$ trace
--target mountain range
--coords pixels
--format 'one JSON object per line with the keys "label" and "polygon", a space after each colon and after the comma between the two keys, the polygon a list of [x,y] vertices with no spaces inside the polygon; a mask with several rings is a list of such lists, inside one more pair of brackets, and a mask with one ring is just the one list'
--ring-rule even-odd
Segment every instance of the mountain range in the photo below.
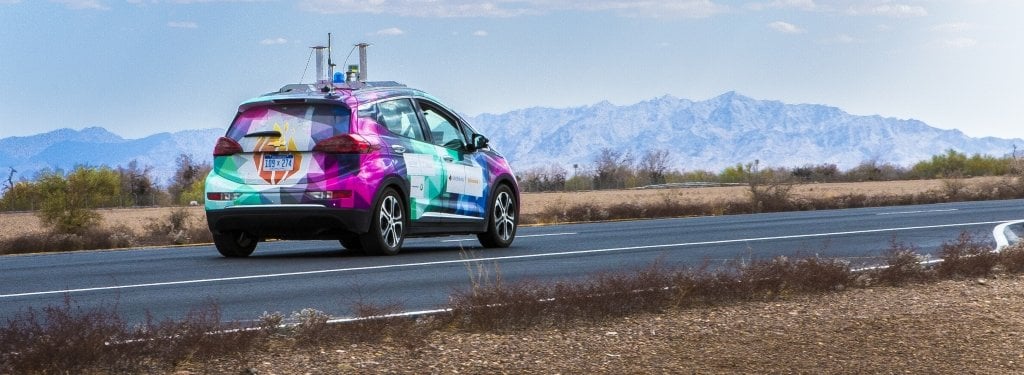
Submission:
{"label": "mountain range", "polygon": [[970,154],[978,153],[997,156],[1011,154],[1015,144],[1024,145],[1022,139],[972,138],[957,130],[938,129],[916,120],[851,115],[835,107],[810,104],[787,104],[777,101],[752,99],[733,91],[704,101],[695,101],[665,96],[622,107],[603,102],[588,106],[562,109],[544,108],[529,108],[498,115],[486,114],[468,120],[477,130],[493,139],[491,143],[520,169],[559,164],[570,171],[574,163],[588,169],[602,147],[629,153],[638,158],[651,149],[668,150],[676,168],[689,170],[700,169],[718,171],[727,166],[759,160],[761,165],[794,167],[809,164],[834,163],[842,169],[849,169],[867,160],[906,166],[951,149]]}
{"label": "mountain range", "polygon": [[[778,101],[753,99],[733,91],[704,101],[695,101],[667,96],[622,106],[604,102],[573,108],[527,108],[500,114],[483,114],[466,119],[480,132],[488,136],[493,146],[507,157],[517,170],[556,165],[571,170],[574,163],[586,170],[603,147],[638,157],[648,150],[668,150],[675,169],[717,171],[727,166],[759,160],[761,165],[789,167],[832,162],[844,170],[868,160],[907,166],[949,149],[970,154],[978,153],[997,156],[1009,154],[1017,144],[1024,145],[1024,139],[970,138],[958,130],[937,129],[917,120],[852,115],[834,107],[812,104],[786,104]],[[81,130],[61,129],[31,136],[0,138],[0,172],[6,177],[9,167],[17,170],[16,178],[31,178],[43,168],[71,170],[75,165],[125,166],[134,159],[141,166],[150,166],[158,184],[167,185],[176,168],[175,159],[181,154],[189,154],[198,162],[210,161],[215,140],[224,133],[224,129],[201,129],[155,134],[141,139],[125,139],[100,127],[90,127]]]}
{"label": "mountain range", "polygon": [[138,139],[125,139],[101,127],[89,127],[81,130],[60,129],[31,136],[0,138],[0,173],[6,179],[12,167],[16,170],[15,179],[33,179],[38,172],[45,169],[60,169],[68,171],[78,165],[119,167],[128,165],[132,160],[136,160],[139,166],[152,166],[152,175],[158,184],[167,186],[177,167],[176,160],[181,153],[191,155],[197,162],[210,161],[216,139],[224,134],[224,129],[185,130],[172,133],[160,133]]}

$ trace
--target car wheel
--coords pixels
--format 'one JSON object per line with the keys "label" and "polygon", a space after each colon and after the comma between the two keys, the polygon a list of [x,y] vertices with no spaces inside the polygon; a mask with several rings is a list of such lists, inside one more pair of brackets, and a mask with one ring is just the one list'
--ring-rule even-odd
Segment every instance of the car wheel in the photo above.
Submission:
{"label": "car wheel", "polygon": [[487,231],[477,235],[480,242],[484,247],[491,248],[502,248],[510,246],[514,240],[518,225],[518,216],[516,211],[518,207],[515,195],[507,185],[499,185],[492,202],[488,220]]}
{"label": "car wheel", "polygon": [[346,236],[339,240],[340,244],[346,249],[353,250],[361,250],[363,247],[360,238],[357,236]]}
{"label": "car wheel", "polygon": [[243,231],[237,231],[213,235],[214,243],[219,253],[225,257],[234,258],[249,256],[254,250],[259,240]]}
{"label": "car wheel", "polygon": [[404,204],[401,198],[394,189],[388,188],[383,193],[373,212],[370,231],[360,237],[364,252],[373,255],[394,255],[398,253],[404,241],[406,225]]}

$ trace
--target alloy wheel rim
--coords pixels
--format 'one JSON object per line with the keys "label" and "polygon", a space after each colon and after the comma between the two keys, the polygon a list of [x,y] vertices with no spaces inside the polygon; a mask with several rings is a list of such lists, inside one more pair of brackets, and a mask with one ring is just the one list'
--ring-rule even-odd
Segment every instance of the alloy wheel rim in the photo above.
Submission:
{"label": "alloy wheel rim", "polygon": [[382,203],[379,220],[380,220],[380,226],[381,236],[387,246],[393,248],[398,246],[402,238],[404,226],[401,204],[395,196],[387,196]]}
{"label": "alloy wheel rim", "polygon": [[514,233],[515,227],[515,209],[511,195],[508,192],[502,191],[495,200],[494,215],[495,228],[499,238],[503,241],[509,241]]}

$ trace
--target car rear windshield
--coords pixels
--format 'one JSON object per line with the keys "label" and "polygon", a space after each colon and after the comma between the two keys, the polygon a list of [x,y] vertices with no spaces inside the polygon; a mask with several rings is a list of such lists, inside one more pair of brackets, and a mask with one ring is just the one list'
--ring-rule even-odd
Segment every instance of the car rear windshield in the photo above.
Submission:
{"label": "car rear windshield", "polygon": [[341,105],[323,104],[297,103],[295,104],[273,104],[249,108],[238,114],[228,131],[227,136],[232,139],[239,140],[247,135],[262,132],[278,131],[285,135],[304,136],[312,138],[313,143],[340,134],[348,133],[350,125],[350,109]]}

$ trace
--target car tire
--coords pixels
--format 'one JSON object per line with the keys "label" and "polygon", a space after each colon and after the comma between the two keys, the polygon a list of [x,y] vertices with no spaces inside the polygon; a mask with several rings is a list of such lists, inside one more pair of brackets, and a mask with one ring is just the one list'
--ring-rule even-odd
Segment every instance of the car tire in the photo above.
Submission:
{"label": "car tire", "polygon": [[387,188],[381,195],[373,211],[371,218],[371,224],[368,232],[360,236],[361,243],[366,254],[373,255],[394,255],[399,252],[404,241],[407,226],[404,203],[400,195],[393,188]]}
{"label": "car tire", "polygon": [[214,234],[213,237],[215,246],[220,254],[225,257],[236,258],[246,257],[252,254],[258,243],[258,239],[247,233],[242,231],[235,231],[218,234]]}
{"label": "car tire", "polygon": [[486,232],[477,235],[479,242],[486,248],[504,248],[510,246],[514,240],[518,225],[518,204],[516,196],[510,188],[506,185],[500,185],[497,189],[492,200],[488,214],[489,219]]}

